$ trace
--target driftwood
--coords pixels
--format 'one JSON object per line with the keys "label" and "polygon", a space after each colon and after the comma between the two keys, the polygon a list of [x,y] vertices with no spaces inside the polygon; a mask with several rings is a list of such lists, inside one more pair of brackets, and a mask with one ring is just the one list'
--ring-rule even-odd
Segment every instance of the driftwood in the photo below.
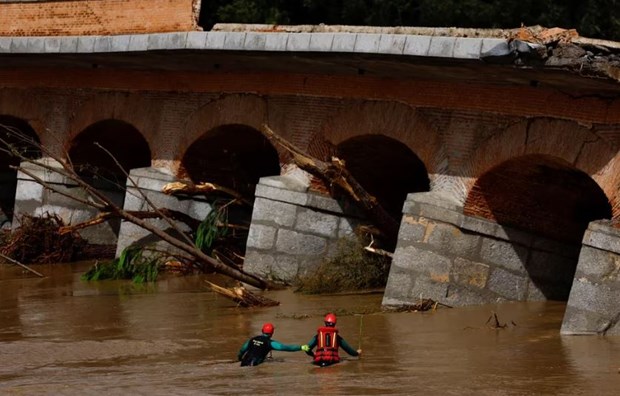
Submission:
{"label": "driftwood", "polygon": [[249,206],[253,206],[253,201],[243,196],[238,192],[232,189],[211,183],[206,182],[195,184],[187,182],[172,182],[167,184],[162,189],[162,193],[170,195],[184,194],[189,195],[207,195],[219,192],[224,193]]}
{"label": "driftwood", "polygon": [[12,259],[12,258],[0,253],[0,257],[1,257],[10,262],[21,267],[22,268],[40,277],[44,277],[46,276],[33,269],[23,264],[16,260]]}
{"label": "driftwood", "polygon": [[438,306],[442,306],[448,308],[452,308],[451,306],[435,301],[431,299],[421,299],[419,303],[415,304],[407,304],[395,306],[389,306],[385,309],[392,312],[421,312],[431,310],[436,310]]}
{"label": "driftwood", "polygon": [[[493,311],[490,316],[485,323],[485,325],[489,325],[492,329],[504,329],[508,327],[509,326],[505,323],[501,324],[499,321],[497,314]],[[516,326],[516,323],[513,321],[511,321],[512,326]]]}
{"label": "driftwood", "polygon": [[331,162],[326,162],[310,156],[277,134],[268,125],[262,125],[262,132],[270,141],[287,150],[292,156],[295,163],[298,167],[319,178],[325,182],[329,187],[336,187],[345,193],[369,218],[381,230],[384,235],[387,246],[394,248],[398,233],[398,221],[391,216],[379,203],[376,198],[366,191],[347,170],[342,160],[333,157]]}
{"label": "driftwood", "polygon": [[275,306],[279,305],[279,302],[265,297],[254,294],[245,288],[240,286],[232,288],[225,288],[208,281],[205,281],[212,291],[236,302],[239,306],[246,307],[256,307]]}

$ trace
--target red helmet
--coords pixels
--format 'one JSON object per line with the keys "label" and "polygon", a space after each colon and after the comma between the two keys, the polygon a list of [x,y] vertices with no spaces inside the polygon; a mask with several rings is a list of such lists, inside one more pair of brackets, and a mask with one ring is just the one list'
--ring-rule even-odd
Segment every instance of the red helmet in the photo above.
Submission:
{"label": "red helmet", "polygon": [[336,315],[332,313],[329,313],[325,316],[324,321],[326,324],[335,325],[337,321]]}
{"label": "red helmet", "polygon": [[273,324],[269,323],[265,323],[262,328],[262,332],[263,334],[272,335],[274,332],[274,328]]}

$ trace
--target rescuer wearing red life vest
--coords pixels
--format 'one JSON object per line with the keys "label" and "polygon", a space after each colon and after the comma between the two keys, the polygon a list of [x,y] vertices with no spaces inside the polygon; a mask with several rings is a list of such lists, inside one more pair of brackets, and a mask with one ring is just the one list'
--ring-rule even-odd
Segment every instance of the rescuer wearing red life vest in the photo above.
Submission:
{"label": "rescuer wearing red life vest", "polygon": [[[318,328],[317,333],[307,345],[310,351],[306,351],[306,348],[301,348],[307,353],[314,357],[313,364],[323,367],[338,363],[340,359],[338,352],[339,347],[343,349],[351,356],[361,356],[362,349],[354,350],[338,333],[338,329],[335,327],[337,319],[335,314],[329,313],[324,317],[325,326]],[[318,347],[314,353],[311,350],[315,347]]]}
{"label": "rescuer wearing red life vest", "polygon": [[238,360],[241,361],[241,366],[255,366],[261,364],[272,350],[285,351],[289,351],[290,352],[303,350],[308,351],[309,349],[307,345],[287,345],[271,339],[274,332],[274,326],[270,323],[265,323],[262,328],[262,334],[252,338],[245,342],[238,353]]}

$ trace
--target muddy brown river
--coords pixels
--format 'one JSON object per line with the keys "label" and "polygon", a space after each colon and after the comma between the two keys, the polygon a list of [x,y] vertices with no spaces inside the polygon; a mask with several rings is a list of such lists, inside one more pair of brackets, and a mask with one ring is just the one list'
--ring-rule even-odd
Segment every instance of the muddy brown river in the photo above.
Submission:
{"label": "muddy brown river", "polygon": [[[83,264],[35,267],[49,276],[43,279],[33,277],[14,266],[0,265],[0,395],[253,395],[268,394],[297,395],[465,395],[620,395],[620,337],[562,337],[559,333],[565,303],[520,303],[431,311],[423,313],[381,313],[381,295],[315,296],[300,295],[287,290],[267,293],[281,302],[281,306],[248,310],[235,307],[231,302],[208,291],[203,276],[168,277],[151,286],[135,286],[126,282],[83,282],[78,278],[88,268]],[[273,352],[273,359],[257,367],[241,367],[233,360],[242,343],[249,337],[258,334],[264,321],[275,323],[274,339],[286,343],[308,343],[326,311],[337,311],[341,335],[354,347],[361,346],[364,352],[362,359],[348,358],[338,365],[326,368],[315,368],[303,352]],[[496,312],[505,329],[496,330],[484,325],[492,312]]]}

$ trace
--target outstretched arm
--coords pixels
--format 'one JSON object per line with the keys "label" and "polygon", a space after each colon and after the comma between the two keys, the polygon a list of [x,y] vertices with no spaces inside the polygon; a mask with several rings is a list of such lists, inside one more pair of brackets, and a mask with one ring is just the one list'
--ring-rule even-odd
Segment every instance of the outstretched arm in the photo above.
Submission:
{"label": "outstretched arm", "polygon": [[283,344],[277,341],[273,340],[271,340],[271,345],[272,349],[280,351],[287,351],[291,352],[296,351],[300,351],[302,346],[294,344],[287,345],[289,344]]}
{"label": "outstretched arm", "polygon": [[349,355],[354,356],[359,356],[359,352],[351,347],[339,334],[338,336],[338,343],[342,349],[346,351]]}

